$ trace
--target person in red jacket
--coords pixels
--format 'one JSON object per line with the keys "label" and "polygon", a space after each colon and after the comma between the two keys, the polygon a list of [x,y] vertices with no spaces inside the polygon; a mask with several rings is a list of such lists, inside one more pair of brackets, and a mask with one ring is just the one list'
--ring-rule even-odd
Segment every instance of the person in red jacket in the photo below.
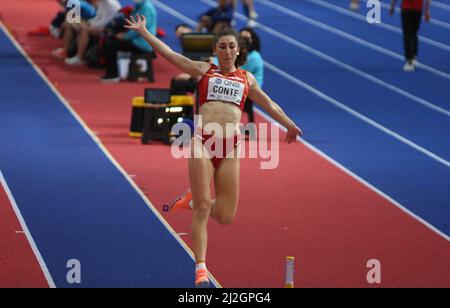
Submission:
{"label": "person in red jacket", "polygon": [[[428,23],[431,20],[430,7],[431,0],[403,0],[402,3],[402,14],[401,12],[403,29],[404,45],[404,50],[406,62],[404,66],[404,71],[409,72],[413,72],[418,64],[417,60],[419,39],[418,34],[420,28],[422,17],[425,11],[425,19]],[[397,0],[391,0],[390,15],[394,15]]]}

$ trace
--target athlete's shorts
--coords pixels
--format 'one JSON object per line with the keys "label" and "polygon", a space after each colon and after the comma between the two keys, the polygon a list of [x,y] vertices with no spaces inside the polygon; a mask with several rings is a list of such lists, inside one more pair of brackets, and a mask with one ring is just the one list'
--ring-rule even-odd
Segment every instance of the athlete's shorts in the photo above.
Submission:
{"label": "athlete's shorts", "polygon": [[[215,137],[214,135],[206,134],[202,131],[200,134],[196,134],[194,137],[202,141],[203,146],[210,140],[215,140],[211,141],[212,145],[208,150],[210,151],[211,161],[215,169],[219,167],[223,160],[241,144],[241,135],[236,135],[233,137],[227,138],[223,138]],[[224,155],[219,155],[219,157],[215,156],[216,147],[217,143],[222,145],[222,154]]]}

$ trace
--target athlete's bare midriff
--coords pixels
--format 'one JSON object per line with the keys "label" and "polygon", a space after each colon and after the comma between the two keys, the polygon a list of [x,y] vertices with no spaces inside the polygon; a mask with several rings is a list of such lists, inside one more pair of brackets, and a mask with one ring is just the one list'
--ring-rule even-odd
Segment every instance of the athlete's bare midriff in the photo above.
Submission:
{"label": "athlete's bare midriff", "polygon": [[[205,130],[205,126],[210,123],[216,123],[220,125],[225,135],[224,138],[229,138],[239,134],[240,132],[239,125],[242,116],[242,112],[239,107],[230,103],[218,101],[211,101],[206,103],[200,107],[200,114],[202,117],[202,127],[205,134],[211,134],[212,132],[207,127]],[[233,124],[235,129],[230,133],[226,133],[227,123],[228,125]]]}

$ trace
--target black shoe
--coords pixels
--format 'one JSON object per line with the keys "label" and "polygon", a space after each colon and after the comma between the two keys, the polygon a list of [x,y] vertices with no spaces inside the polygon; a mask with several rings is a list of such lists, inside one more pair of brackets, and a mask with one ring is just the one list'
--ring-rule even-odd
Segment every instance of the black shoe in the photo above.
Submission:
{"label": "black shoe", "polygon": [[117,76],[110,76],[106,75],[106,76],[101,77],[101,81],[104,83],[116,83],[120,82],[120,78]]}

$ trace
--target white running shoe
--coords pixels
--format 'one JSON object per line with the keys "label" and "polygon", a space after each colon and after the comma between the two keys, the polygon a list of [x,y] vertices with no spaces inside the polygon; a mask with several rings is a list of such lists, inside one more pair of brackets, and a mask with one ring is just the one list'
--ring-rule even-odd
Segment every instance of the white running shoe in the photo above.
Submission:
{"label": "white running shoe", "polygon": [[249,18],[255,20],[259,18],[259,15],[254,11],[249,13]]}
{"label": "white running shoe", "polygon": [[61,30],[57,28],[52,25],[50,25],[50,32],[53,36],[54,37],[58,39],[61,37]]}
{"label": "white running shoe", "polygon": [[407,72],[414,72],[415,70],[415,66],[412,62],[408,61],[409,62],[406,62],[403,68],[404,71]]}
{"label": "white running shoe", "polygon": [[66,53],[64,49],[65,48],[59,48],[52,50],[52,52],[51,53],[53,57],[60,59],[65,59],[66,57]]}
{"label": "white running shoe", "polygon": [[74,56],[74,57],[66,59],[65,62],[67,65],[74,66],[80,66],[85,64],[83,60],[78,57],[80,56]]}
{"label": "white running shoe", "polygon": [[247,27],[252,28],[256,28],[258,23],[253,19],[249,19],[247,23]]}

